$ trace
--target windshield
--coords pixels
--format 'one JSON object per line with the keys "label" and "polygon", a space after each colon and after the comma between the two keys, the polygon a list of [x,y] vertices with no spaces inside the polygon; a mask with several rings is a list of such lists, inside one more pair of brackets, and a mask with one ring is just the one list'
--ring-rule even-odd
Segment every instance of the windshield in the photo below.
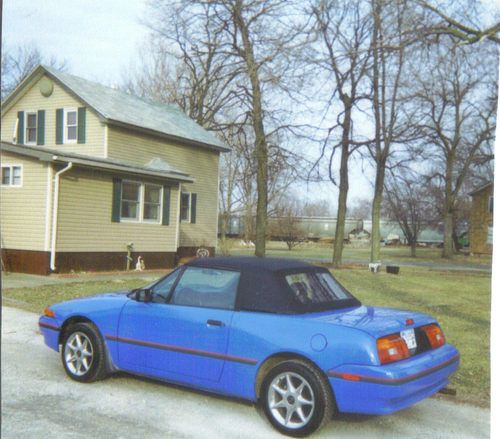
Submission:
{"label": "windshield", "polygon": [[303,304],[324,304],[344,300],[353,299],[353,296],[338,283],[328,271],[309,271],[305,272],[292,273],[285,276],[287,282],[296,298]]}

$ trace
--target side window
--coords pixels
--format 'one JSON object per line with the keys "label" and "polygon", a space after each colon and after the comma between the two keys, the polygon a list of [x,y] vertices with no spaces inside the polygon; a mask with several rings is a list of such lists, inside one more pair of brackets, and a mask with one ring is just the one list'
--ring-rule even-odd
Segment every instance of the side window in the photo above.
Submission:
{"label": "side window", "polygon": [[63,143],[77,143],[77,130],[78,126],[77,111],[76,109],[65,109],[65,130],[64,128],[65,142]]}
{"label": "side window", "polygon": [[25,143],[29,145],[35,145],[37,138],[37,112],[27,112],[26,115],[26,125],[25,123],[26,128]]}
{"label": "side window", "polygon": [[1,167],[1,186],[22,187],[22,167],[19,165],[5,165]]}
{"label": "side window", "polygon": [[152,290],[153,296],[152,301],[156,303],[166,303],[170,292],[181,271],[179,268],[164,278],[153,287]]}
{"label": "side window", "polygon": [[189,193],[181,193],[181,198],[180,217],[181,221],[189,222],[190,218],[190,208],[191,194]]}
{"label": "side window", "polygon": [[188,267],[184,272],[174,291],[172,298],[171,303],[178,305],[225,309],[234,309],[234,305],[240,276],[240,272],[226,270],[197,267]]}

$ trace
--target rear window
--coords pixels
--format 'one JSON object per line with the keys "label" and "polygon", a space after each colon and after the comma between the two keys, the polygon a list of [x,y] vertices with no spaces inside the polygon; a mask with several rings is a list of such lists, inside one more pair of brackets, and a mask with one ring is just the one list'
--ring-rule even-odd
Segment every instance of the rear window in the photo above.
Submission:
{"label": "rear window", "polygon": [[344,289],[333,277],[329,272],[308,271],[288,274],[285,277],[286,281],[290,287],[296,299],[301,303],[305,305],[312,304],[324,304],[342,300],[351,299],[354,297]]}

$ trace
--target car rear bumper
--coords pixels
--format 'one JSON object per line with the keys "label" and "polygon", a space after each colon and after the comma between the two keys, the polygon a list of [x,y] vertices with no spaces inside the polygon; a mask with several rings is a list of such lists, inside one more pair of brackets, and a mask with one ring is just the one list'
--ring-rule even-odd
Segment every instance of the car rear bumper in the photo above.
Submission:
{"label": "car rear bumper", "polygon": [[340,412],[350,412],[368,414],[387,414],[410,406],[432,395],[447,385],[449,376],[456,371],[459,365],[459,354],[455,347],[447,344],[437,349],[427,352],[406,360],[382,366],[343,365],[327,372],[327,373],[335,395],[338,408]]}
{"label": "car rear bumper", "polygon": [[52,349],[59,352],[59,339],[60,329],[56,320],[45,316],[41,316],[39,320],[39,325],[40,331],[44,338],[45,344]]}

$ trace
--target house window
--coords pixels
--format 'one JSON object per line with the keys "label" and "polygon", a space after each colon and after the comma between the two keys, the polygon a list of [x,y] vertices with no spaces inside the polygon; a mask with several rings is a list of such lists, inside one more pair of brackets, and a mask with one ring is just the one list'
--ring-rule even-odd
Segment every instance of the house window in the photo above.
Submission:
{"label": "house window", "polygon": [[140,222],[146,222],[158,224],[161,220],[162,202],[162,187],[158,185],[128,181],[122,181],[121,216],[121,220]]}
{"label": "house window", "polygon": [[26,144],[36,144],[37,136],[37,113],[35,112],[26,112]]}
{"label": "house window", "polygon": [[490,196],[488,202],[488,211],[489,213],[493,213],[494,207],[494,197],[492,196]]}
{"label": "house window", "polygon": [[148,184],[144,184],[144,195],[143,218],[144,221],[160,222],[161,200],[161,186],[154,185]]}
{"label": "house window", "polygon": [[138,221],[139,219],[140,202],[141,184],[134,182],[123,182],[122,185],[121,215],[121,219],[129,219]]}
{"label": "house window", "polygon": [[14,166],[6,165],[1,167],[1,182],[2,186],[7,186],[22,187],[22,166],[12,165]]}
{"label": "house window", "polygon": [[182,193],[181,196],[180,217],[181,221],[190,222],[191,193]]}
{"label": "house window", "polygon": [[75,109],[65,109],[65,127],[64,131],[65,135],[65,143],[77,143],[77,129],[78,125],[77,110]]}

